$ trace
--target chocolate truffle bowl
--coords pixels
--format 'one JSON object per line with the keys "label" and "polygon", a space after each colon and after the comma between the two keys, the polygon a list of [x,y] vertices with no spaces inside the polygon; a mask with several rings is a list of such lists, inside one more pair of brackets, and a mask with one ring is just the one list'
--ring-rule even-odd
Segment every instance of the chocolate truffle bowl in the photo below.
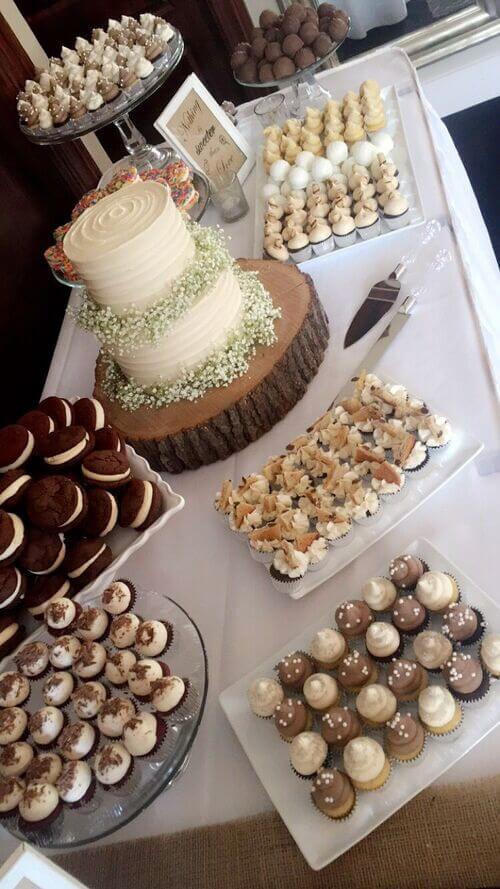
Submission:
{"label": "chocolate truffle bowl", "polygon": [[[116,688],[103,676],[81,679],[75,676],[75,692],[88,682],[101,682],[109,696],[118,696],[134,702],[136,713],[153,714],[156,722],[156,739],[152,748],[137,746],[137,732],[133,735],[130,752],[125,749],[124,739],[104,736],[98,729],[96,718],[86,719],[75,711],[71,701],[69,707],[69,724],[82,723],[95,729],[96,749],[83,758],[67,759],[63,755],[63,762],[87,764],[92,770],[91,782],[79,799],[74,802],[75,794],[86,784],[78,775],[70,787],[63,786],[69,801],[60,798],[57,811],[36,823],[24,821],[17,815],[1,821],[10,832],[21,840],[27,839],[37,847],[66,849],[93,842],[112,833],[136,817],[188,767],[193,745],[203,716],[208,688],[208,666],[204,641],[198,628],[186,611],[163,593],[143,590],[135,583],[136,602],[129,613],[140,614],[145,619],[167,623],[174,630],[176,643],[168,653],[168,670],[175,676],[184,677],[186,696],[174,714],[157,712],[151,703],[138,702],[126,684]],[[131,758],[125,774],[109,785],[101,781],[95,771],[95,764],[100,751],[108,745],[120,745]],[[43,682],[30,683],[30,715],[43,707]],[[78,594],[77,598],[84,607],[101,608],[104,584],[95,595]],[[28,641],[54,642],[42,624]],[[108,656],[117,651],[108,637],[103,643]],[[4,671],[15,669],[12,658],[8,658],[1,664]],[[85,774],[85,770],[77,766],[73,771]],[[74,675],[71,664],[64,669]],[[49,675],[59,669],[51,666]],[[190,711],[182,716],[188,703]],[[49,798],[47,804],[48,810],[53,800]],[[22,710],[27,704],[23,702],[19,706]],[[155,660],[165,661],[163,655]]]}

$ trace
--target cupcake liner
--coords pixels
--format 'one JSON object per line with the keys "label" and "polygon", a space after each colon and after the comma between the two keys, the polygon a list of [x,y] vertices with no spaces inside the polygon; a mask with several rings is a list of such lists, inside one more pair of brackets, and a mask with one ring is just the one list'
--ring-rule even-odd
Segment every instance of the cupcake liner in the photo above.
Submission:
{"label": "cupcake liner", "polygon": [[343,535],[335,540],[329,541],[330,546],[333,550],[349,545],[354,534],[354,528],[351,524],[351,528]]}
{"label": "cupcake liner", "polygon": [[91,782],[85,794],[77,801],[73,803],[64,803],[68,808],[74,810],[78,810],[85,807],[91,801],[94,796],[96,788],[97,783],[94,774],[92,774]]}
{"label": "cupcake liner", "polygon": [[481,683],[477,690],[471,694],[465,695],[455,690],[450,686],[446,686],[456,700],[462,705],[466,707],[476,704],[483,700],[490,688],[490,679],[489,674],[485,671],[483,671],[483,678]]}
{"label": "cupcake liner", "polygon": [[433,733],[428,727],[424,725],[424,728],[429,738],[438,743],[448,743],[455,740],[459,737],[463,727],[464,719],[464,712],[462,707],[461,710],[461,718],[457,725],[452,729],[445,733],[439,734]]}
{"label": "cupcake liner", "polygon": [[0,825],[6,828],[4,829],[9,829],[10,825],[14,823],[18,819],[19,815],[18,806],[16,805],[14,809],[9,812],[0,813]]}
{"label": "cupcake liner", "polygon": [[271,565],[269,572],[272,584],[278,590],[286,592],[290,595],[300,590],[303,583],[303,576],[298,578],[293,578],[282,575],[276,576],[273,572],[273,566]]}
{"label": "cupcake liner", "polygon": [[173,723],[183,722],[192,718],[196,711],[199,698],[198,692],[189,679],[182,677],[185,684],[185,691],[183,696],[177,705],[167,713],[162,715]]}
{"label": "cupcake liner", "polygon": [[[24,676],[31,683],[46,679],[51,672],[54,668],[52,666],[49,661],[47,665],[42,672],[34,676]],[[24,707],[24,701],[22,705]]]}
{"label": "cupcake liner", "polygon": [[373,524],[381,518],[382,514],[382,504],[380,503],[379,507],[375,513],[368,514],[365,516],[357,518],[353,517],[353,521],[357,524],[365,526],[368,525]]}
{"label": "cupcake liner", "polygon": [[314,253],[317,256],[321,256],[334,250],[335,244],[333,235],[331,235],[323,241],[315,244],[314,243],[311,245]]}
{"label": "cupcake liner", "polygon": [[481,611],[476,606],[468,605],[474,612],[478,620],[478,625],[474,633],[468,639],[457,642],[451,639],[449,640],[456,644],[458,649],[469,646],[474,645],[482,639],[487,628],[487,624]]}
{"label": "cupcake liner", "polygon": [[408,467],[404,467],[404,472],[409,474],[414,475],[422,474],[424,469],[429,468],[429,460],[430,456],[428,452],[427,452],[426,456],[423,462],[419,465],[415,467],[410,468]]}
{"label": "cupcake liner", "polygon": [[309,572],[315,572],[319,570],[324,567],[327,563],[328,559],[328,551],[327,555],[320,561],[316,563],[309,563],[307,570]]}
{"label": "cupcake liner", "polygon": [[377,491],[378,498],[383,501],[388,502],[394,498],[401,499],[408,494],[408,486],[406,480],[401,487],[397,490],[393,492],[387,492]]}
{"label": "cupcake liner", "polygon": [[173,625],[170,621],[164,620],[159,621],[166,627],[167,631],[167,643],[165,647],[156,657],[159,657],[171,648],[175,640],[175,630]]}
{"label": "cupcake liner", "polygon": [[355,790],[364,793],[366,792],[369,793],[375,792],[383,788],[391,778],[393,767],[391,760],[386,755],[388,766],[388,773],[383,783],[374,788],[358,787],[354,785]]}
{"label": "cupcake liner", "polygon": [[354,796],[354,802],[352,807],[350,811],[344,815],[339,817],[331,816],[324,812],[316,806],[313,800],[312,795],[310,797],[310,803],[314,811],[324,818],[325,818],[330,822],[340,822],[348,820],[353,814],[357,807],[357,795],[356,790],[357,789],[353,788]]}
{"label": "cupcake liner", "polygon": [[177,739],[174,732],[170,731],[168,725],[161,716],[155,714],[157,721],[157,740],[155,745],[149,753],[134,758],[144,761],[158,762],[169,758],[173,752]]}
{"label": "cupcake liner", "polygon": [[264,552],[256,550],[248,544],[248,549],[253,560],[261,564],[267,565],[271,565],[273,561],[274,557],[274,551],[269,552]]}

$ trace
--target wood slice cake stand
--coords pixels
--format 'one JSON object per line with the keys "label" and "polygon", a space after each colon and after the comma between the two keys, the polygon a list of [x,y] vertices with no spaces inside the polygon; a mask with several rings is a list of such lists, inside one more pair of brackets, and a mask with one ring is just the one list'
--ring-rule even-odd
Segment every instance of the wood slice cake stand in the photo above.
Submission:
{"label": "wood slice cake stand", "polygon": [[181,401],[159,409],[141,408],[129,413],[107,397],[102,390],[103,365],[99,355],[96,367],[95,396],[103,403],[108,419],[139,454],[146,458],[155,470],[177,473],[224,459],[261,436],[286,415],[305,393],[307,386],[317,372],[323,358],[329,335],[327,316],[318,298],[311,278],[298,270],[296,266],[265,260],[237,260],[244,270],[258,272],[261,281],[272,297],[274,305],[281,308],[282,316],[276,323],[277,341],[270,347],[259,347],[245,375],[234,380],[228,387],[211,389],[197,402]]}

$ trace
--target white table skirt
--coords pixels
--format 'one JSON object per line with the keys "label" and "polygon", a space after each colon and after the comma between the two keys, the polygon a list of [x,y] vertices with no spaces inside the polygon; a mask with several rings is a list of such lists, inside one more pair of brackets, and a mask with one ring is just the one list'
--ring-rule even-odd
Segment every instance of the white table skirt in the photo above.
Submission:
{"label": "white table skirt", "polygon": [[[339,351],[349,320],[370,286],[392,269],[417,236],[415,231],[402,231],[398,237],[367,242],[357,250],[337,251],[308,268],[331,321],[331,340],[324,362],[302,401],[273,430],[242,452],[220,463],[168,479],[186,499],[186,508],[162,534],[154,537],[126,566],[126,571],[141,588],[163,589],[193,614],[204,636],[208,651],[210,682],[206,711],[189,768],[179,781],[140,816],[106,842],[182,829],[248,815],[270,808],[270,803],[217,704],[219,692],[253,667],[341,599],[357,594],[363,581],[417,536],[426,536],[492,596],[498,598],[498,529],[500,525],[500,474],[481,477],[473,463],[410,518],[318,590],[296,603],[275,591],[238,541],[232,539],[214,516],[212,502],[222,478],[250,473],[319,415],[361,359],[366,346],[349,350],[348,359]],[[484,224],[457,154],[439,120],[425,116],[408,61],[400,51],[384,50],[325,74],[323,82],[338,97],[369,76],[397,85],[427,218],[451,219],[440,176],[446,173],[452,193],[459,184],[461,201],[453,211],[455,222],[465,226],[460,238],[463,257],[450,241],[456,260],[444,269],[401,334],[386,353],[379,370],[396,379],[464,425],[485,442],[487,450],[500,447],[498,405],[477,306],[490,322],[489,347],[493,359],[494,295],[498,294],[498,273]],[[83,395],[91,392],[97,347],[92,337],[64,322],[44,392]],[[490,773],[498,769],[499,728],[443,778],[452,782]],[[253,213],[226,229],[234,257],[252,255]],[[2,828],[0,835],[0,861],[16,844]],[[438,166],[435,149],[446,152],[445,165]],[[252,205],[253,173],[245,185]],[[475,285],[473,296],[467,285],[465,271]],[[203,223],[217,221],[211,209]],[[474,234],[471,243],[465,239],[465,230]]]}

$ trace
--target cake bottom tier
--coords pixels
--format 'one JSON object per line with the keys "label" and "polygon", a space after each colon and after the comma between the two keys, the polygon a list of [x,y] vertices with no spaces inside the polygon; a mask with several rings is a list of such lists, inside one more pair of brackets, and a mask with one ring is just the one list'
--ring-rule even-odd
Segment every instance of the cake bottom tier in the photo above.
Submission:
{"label": "cake bottom tier", "polygon": [[95,394],[103,403],[109,420],[140,455],[145,457],[155,470],[177,473],[212,463],[242,449],[271,429],[302,397],[321,364],[329,338],[328,319],[310,278],[293,266],[265,260],[238,260],[245,271],[256,271],[276,306],[281,308],[282,314],[276,323],[277,342],[269,347],[260,347],[252,359],[247,373],[233,381],[229,386],[210,390],[196,402],[181,401],[156,410],[149,408],[127,411],[106,396],[102,389],[104,365],[101,359],[97,360]]}

